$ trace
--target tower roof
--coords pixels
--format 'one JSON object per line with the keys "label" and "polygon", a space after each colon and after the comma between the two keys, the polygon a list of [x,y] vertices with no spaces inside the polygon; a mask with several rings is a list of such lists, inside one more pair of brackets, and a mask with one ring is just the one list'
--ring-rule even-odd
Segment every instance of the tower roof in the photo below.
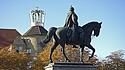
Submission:
{"label": "tower roof", "polygon": [[23,36],[28,36],[41,35],[46,35],[47,34],[47,30],[42,26],[34,26],[30,28]]}
{"label": "tower roof", "polygon": [[36,25],[42,26],[40,25],[44,26],[45,16],[45,12],[44,11],[37,8],[36,10],[32,10],[30,13],[30,17],[31,27],[34,26],[38,26]]}

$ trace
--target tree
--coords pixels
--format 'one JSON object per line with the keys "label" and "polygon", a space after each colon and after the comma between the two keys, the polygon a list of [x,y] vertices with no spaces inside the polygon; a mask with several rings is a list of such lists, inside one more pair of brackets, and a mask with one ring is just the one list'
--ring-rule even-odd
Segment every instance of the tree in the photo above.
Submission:
{"label": "tree", "polygon": [[[0,69],[11,70],[20,70],[18,69],[23,70],[27,70],[28,65],[27,64],[28,62],[32,61],[32,62],[32,66],[31,70],[44,70],[44,67],[48,65],[49,63],[49,59],[50,49],[52,45],[52,42],[51,42],[47,44],[45,48],[44,48],[42,52],[38,53],[38,54],[35,61],[34,59],[33,62],[32,59],[27,53],[23,52],[17,53],[14,48],[12,51],[8,51],[8,48],[6,48],[0,49]],[[79,54],[80,56],[79,52],[79,49],[77,48],[72,48],[72,46],[70,45],[66,45],[65,50],[66,50],[66,54],[71,61],[74,62],[79,62]],[[61,51],[61,47],[59,45],[54,52],[53,54],[53,58],[54,62],[63,62],[65,61]],[[95,64],[97,57],[98,56],[94,56],[91,60],[88,61],[88,58],[90,54],[90,53],[89,49],[85,49],[83,58],[86,64],[87,63],[91,63]]]}
{"label": "tree", "polygon": [[98,70],[125,70],[125,62],[124,55],[125,57],[124,53],[125,53],[123,50],[119,50],[117,51],[111,52],[111,54],[107,56],[105,60],[104,60],[98,64]]}
{"label": "tree", "polygon": [[113,70],[124,70],[124,58],[123,60],[124,55],[124,51],[122,50],[117,50],[119,51],[115,51],[111,53],[112,54],[106,57],[108,61],[107,63],[110,65],[110,69]]}
{"label": "tree", "polygon": [[8,70],[19,70],[17,69],[26,70],[27,68],[27,62],[31,59],[23,52],[19,53],[21,54],[15,52],[17,51],[14,50],[10,52],[9,50],[8,52],[8,47],[4,47],[6,48],[2,48],[0,51],[0,69],[1,69],[5,70],[3,69]]}

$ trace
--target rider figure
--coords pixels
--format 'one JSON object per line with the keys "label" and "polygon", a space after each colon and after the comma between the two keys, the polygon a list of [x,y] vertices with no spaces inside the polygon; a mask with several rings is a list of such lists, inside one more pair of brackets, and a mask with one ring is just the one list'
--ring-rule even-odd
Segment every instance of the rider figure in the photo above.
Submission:
{"label": "rider figure", "polygon": [[[78,36],[77,31],[78,24],[77,19],[78,21],[78,16],[75,14],[74,9],[71,5],[69,12],[70,11],[68,14],[67,18],[66,19],[64,27],[68,27],[72,29],[72,34],[70,38],[69,37],[69,41],[74,42],[76,42],[78,40]],[[73,45],[74,48],[77,48],[75,47],[77,46]]]}
{"label": "rider figure", "polygon": [[73,27],[74,28],[78,26],[78,21],[77,23],[78,18],[79,17],[75,14],[74,9],[71,5],[71,7],[69,11],[71,12],[69,12],[67,17],[65,23],[64,27],[68,27],[72,28]]}

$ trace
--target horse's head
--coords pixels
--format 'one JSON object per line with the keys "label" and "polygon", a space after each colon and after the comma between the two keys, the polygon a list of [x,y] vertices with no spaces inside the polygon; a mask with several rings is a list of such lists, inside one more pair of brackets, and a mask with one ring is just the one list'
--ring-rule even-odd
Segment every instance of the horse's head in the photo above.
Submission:
{"label": "horse's head", "polygon": [[93,30],[94,32],[94,36],[98,37],[99,35],[102,22],[98,22],[94,21],[92,22],[90,22],[82,26],[83,30],[84,30],[89,34],[87,35],[92,35]]}
{"label": "horse's head", "polygon": [[98,37],[99,35],[102,22],[98,23],[98,21],[94,26],[93,30],[94,32],[94,36]]}

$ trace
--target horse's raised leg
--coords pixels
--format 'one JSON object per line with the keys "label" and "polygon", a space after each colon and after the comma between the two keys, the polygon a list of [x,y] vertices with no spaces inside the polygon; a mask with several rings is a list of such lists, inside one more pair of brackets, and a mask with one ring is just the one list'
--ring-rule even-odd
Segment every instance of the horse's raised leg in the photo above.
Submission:
{"label": "horse's raised leg", "polygon": [[91,44],[87,44],[86,46],[93,51],[91,56],[88,58],[90,59],[94,56],[95,50]]}
{"label": "horse's raised leg", "polygon": [[83,56],[84,46],[80,46],[80,62],[83,63],[84,63],[83,58]]}
{"label": "horse's raised leg", "polygon": [[56,43],[55,41],[54,43],[50,50],[50,63],[53,63],[52,56],[52,55],[54,51],[58,45],[57,41]]}
{"label": "horse's raised leg", "polygon": [[65,44],[61,44],[62,50],[62,52],[67,62],[71,62],[70,61],[66,55],[65,52]]}

